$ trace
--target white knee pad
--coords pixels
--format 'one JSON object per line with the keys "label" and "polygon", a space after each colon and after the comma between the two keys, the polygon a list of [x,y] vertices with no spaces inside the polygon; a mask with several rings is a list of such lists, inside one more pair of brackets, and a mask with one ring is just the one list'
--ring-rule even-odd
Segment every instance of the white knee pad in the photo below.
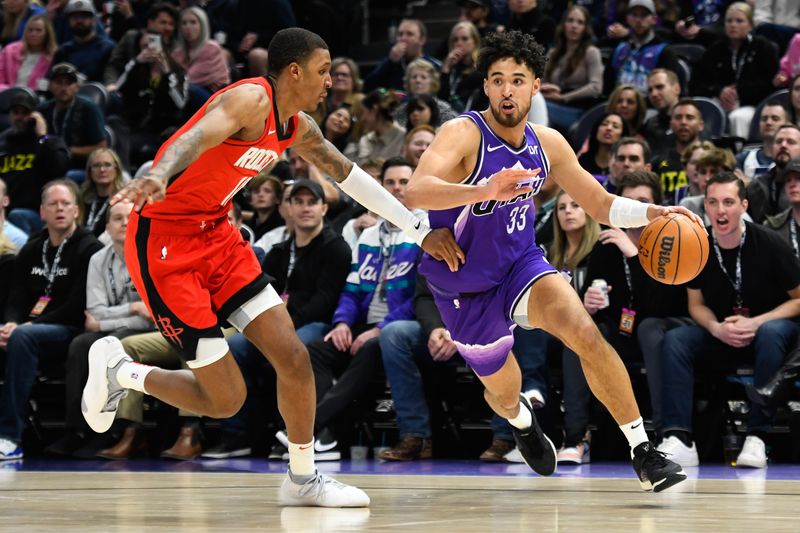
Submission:
{"label": "white knee pad", "polygon": [[227,354],[229,350],[228,344],[224,338],[218,337],[202,338],[198,340],[195,359],[186,363],[189,368],[199,368],[207,366],[219,360]]}
{"label": "white knee pad", "polygon": [[267,285],[262,291],[235,310],[231,314],[228,318],[228,322],[241,332],[246,328],[249,323],[262,313],[267,310],[283,303],[280,297],[271,285]]}

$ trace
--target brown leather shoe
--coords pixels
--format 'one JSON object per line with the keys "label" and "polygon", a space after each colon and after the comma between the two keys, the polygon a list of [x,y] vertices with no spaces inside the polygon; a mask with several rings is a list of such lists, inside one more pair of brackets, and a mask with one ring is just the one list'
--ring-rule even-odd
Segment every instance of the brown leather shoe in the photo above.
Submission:
{"label": "brown leather shoe", "polygon": [[394,461],[409,461],[419,459],[431,459],[433,455],[432,452],[432,443],[431,439],[425,439],[417,437],[403,437],[394,447],[383,451],[378,458],[385,460]]}
{"label": "brown leather shoe", "polygon": [[494,439],[490,447],[481,454],[479,458],[481,461],[492,462],[506,462],[505,456],[509,453],[514,450],[516,444],[512,441],[508,441],[503,439]]}
{"label": "brown leather shoe", "polygon": [[114,446],[99,451],[96,455],[96,457],[112,460],[123,460],[147,451],[147,446],[142,429],[135,426],[130,426],[125,429],[121,438]]}
{"label": "brown leather shoe", "polygon": [[202,452],[202,434],[200,428],[193,426],[183,426],[181,429],[177,439],[172,447],[164,451],[159,455],[163,458],[169,458],[179,460],[192,460],[199,456]]}

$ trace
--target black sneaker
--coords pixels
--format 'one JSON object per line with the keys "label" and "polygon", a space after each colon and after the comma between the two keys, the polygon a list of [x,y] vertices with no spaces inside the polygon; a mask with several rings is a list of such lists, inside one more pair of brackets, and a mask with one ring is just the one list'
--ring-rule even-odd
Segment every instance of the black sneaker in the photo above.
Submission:
{"label": "black sneaker", "polygon": [[233,433],[224,433],[221,437],[220,442],[202,453],[201,457],[206,458],[219,459],[250,456],[252,452],[252,448],[250,440],[246,435],[241,435]]}
{"label": "black sneaker", "polygon": [[517,446],[526,464],[536,473],[543,476],[548,476],[554,473],[556,468],[556,450],[552,442],[545,434],[539,425],[530,403],[525,396],[519,395],[522,404],[521,408],[527,408],[531,413],[532,425],[526,430],[511,428]]}
{"label": "black sneaker", "polygon": [[44,453],[51,456],[66,457],[70,457],[77,450],[86,444],[89,439],[84,435],[73,430],[67,430],[69,431],[56,441],[45,448]]}
{"label": "black sneaker", "polygon": [[660,492],[688,478],[680,465],[666,458],[666,454],[659,451],[649,442],[639,444],[634,448],[632,461],[633,467],[639,478],[642,488],[647,491]]}
{"label": "black sneaker", "polygon": [[283,445],[279,443],[275,443],[272,447],[268,456],[268,460],[283,460],[284,454],[288,455],[288,449]]}

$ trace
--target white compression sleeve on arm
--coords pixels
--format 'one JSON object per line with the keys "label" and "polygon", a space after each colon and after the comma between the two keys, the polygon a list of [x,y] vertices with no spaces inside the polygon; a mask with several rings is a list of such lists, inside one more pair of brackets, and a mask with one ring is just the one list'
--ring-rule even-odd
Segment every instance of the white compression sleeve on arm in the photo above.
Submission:
{"label": "white compression sleeve on arm", "polygon": [[339,185],[342,190],[363,206],[382,217],[403,230],[420,246],[425,237],[431,230],[428,226],[404,206],[373,178],[358,166],[354,164],[350,173]]}
{"label": "white compression sleeve on arm", "polygon": [[622,228],[634,228],[646,226],[649,222],[647,215],[647,210],[650,204],[645,203],[627,198],[617,196],[613,201],[609,211],[609,222],[613,227]]}

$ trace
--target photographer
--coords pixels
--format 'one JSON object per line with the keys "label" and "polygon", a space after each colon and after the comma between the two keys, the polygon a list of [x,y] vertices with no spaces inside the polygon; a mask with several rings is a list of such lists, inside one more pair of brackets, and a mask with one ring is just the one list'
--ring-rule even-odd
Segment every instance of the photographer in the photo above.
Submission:
{"label": "photographer", "polygon": [[42,115],[36,111],[36,101],[33,96],[21,91],[11,97],[9,114],[11,126],[0,134],[0,177],[6,182],[10,199],[8,210],[8,220],[28,234],[34,233],[42,227],[39,211],[41,187],[52,179],[65,175],[69,165],[69,153],[63,140],[57,136],[49,135],[47,125]]}

